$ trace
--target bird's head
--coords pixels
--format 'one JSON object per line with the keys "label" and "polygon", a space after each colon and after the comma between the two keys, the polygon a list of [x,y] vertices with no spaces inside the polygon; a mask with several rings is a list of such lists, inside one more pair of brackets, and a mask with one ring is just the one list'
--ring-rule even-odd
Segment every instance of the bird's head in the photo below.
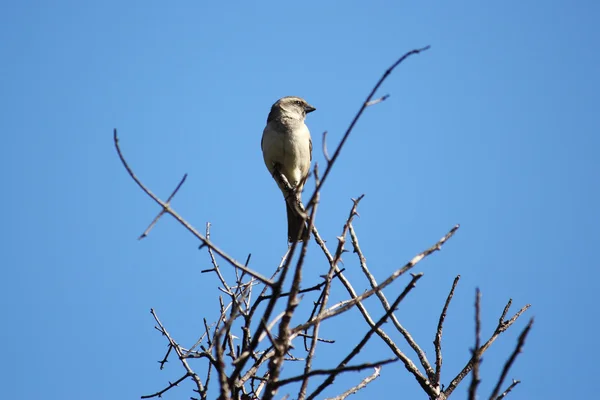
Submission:
{"label": "bird's head", "polygon": [[280,117],[288,118],[303,121],[308,113],[316,110],[317,109],[301,98],[294,96],[286,96],[274,103],[271,109],[267,122]]}

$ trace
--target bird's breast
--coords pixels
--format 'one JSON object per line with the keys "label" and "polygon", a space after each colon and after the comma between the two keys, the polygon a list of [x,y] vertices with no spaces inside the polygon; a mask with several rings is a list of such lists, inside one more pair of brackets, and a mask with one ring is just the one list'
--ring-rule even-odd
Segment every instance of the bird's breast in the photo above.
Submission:
{"label": "bird's breast", "polygon": [[275,126],[268,124],[263,133],[262,146],[264,160],[268,169],[272,172],[275,165],[281,165],[281,171],[292,185],[295,186],[302,181],[307,174],[310,167],[310,132],[304,123],[292,127],[279,125]]}

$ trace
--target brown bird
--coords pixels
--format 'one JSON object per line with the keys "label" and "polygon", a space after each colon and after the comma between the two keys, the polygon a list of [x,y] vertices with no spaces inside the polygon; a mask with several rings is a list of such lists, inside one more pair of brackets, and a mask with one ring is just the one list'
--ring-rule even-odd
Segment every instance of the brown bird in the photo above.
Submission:
{"label": "brown bird", "polygon": [[[312,143],[309,130],[305,123],[306,115],[316,109],[300,97],[288,96],[280,99],[272,105],[262,137],[261,145],[265,164],[272,175],[277,170],[284,175],[293,189],[294,200],[299,204],[301,203],[301,193],[309,173],[312,156]],[[303,216],[286,202],[288,229],[288,242],[302,241],[301,235],[302,227],[305,226]],[[286,198],[289,192],[278,182],[280,189]]]}

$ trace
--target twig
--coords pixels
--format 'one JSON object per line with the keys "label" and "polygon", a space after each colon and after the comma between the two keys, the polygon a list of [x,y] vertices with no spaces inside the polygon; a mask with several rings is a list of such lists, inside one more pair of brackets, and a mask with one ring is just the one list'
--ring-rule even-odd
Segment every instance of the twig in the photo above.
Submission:
{"label": "twig", "polygon": [[[224,349],[225,345],[221,343],[221,337],[225,335],[225,340],[229,337],[228,333],[240,310],[239,304],[237,301],[232,303],[232,308],[230,317],[224,324],[215,334],[213,342],[215,344],[216,361],[215,365],[218,376],[220,391],[220,395],[219,400],[226,400],[230,399],[231,387],[225,369],[223,349]],[[248,286],[240,295],[242,298],[251,290],[251,286]],[[223,316],[226,312],[221,304],[221,315]],[[233,346],[231,346],[231,357],[234,358],[233,350]]]}
{"label": "twig", "polygon": [[[383,329],[377,328],[376,333],[397,357],[401,360],[405,367],[415,378],[424,391],[431,396],[438,394],[428,380],[419,370],[409,357],[406,356],[391,338],[387,335]],[[424,253],[431,254],[430,249],[439,249],[438,244],[443,243],[451,237],[459,226],[454,226],[448,234],[437,243],[425,252],[415,257],[406,267],[410,265],[414,266],[416,262],[420,261]],[[352,285],[342,272],[338,270],[338,278],[345,288],[352,299],[356,299],[358,296]],[[328,261],[332,263],[333,257],[317,231],[313,227],[313,235],[317,243],[321,248]],[[375,323],[364,305],[359,300],[357,307],[364,319],[370,327],[374,327]]]}
{"label": "twig", "polygon": [[[315,338],[314,340],[316,340],[319,342],[328,343],[330,344],[335,343],[335,340],[319,338]],[[304,337],[308,337],[313,338],[313,335],[309,335],[302,333],[298,333],[297,336]]]}
{"label": "twig", "polygon": [[440,385],[440,381],[442,362],[442,348],[441,341],[442,337],[443,325],[450,302],[451,301],[456,287],[460,278],[459,274],[454,280],[451,290],[446,300],[441,314],[439,319],[435,337],[434,341],[434,345],[436,356],[436,369],[434,377],[433,384],[438,389]]}
{"label": "twig", "polygon": [[209,387],[212,369],[214,364],[212,362],[208,364],[207,372],[207,376],[205,380],[205,387],[203,392],[201,394],[200,392],[201,398],[202,400],[206,400],[207,398],[207,392]]}
{"label": "twig", "polygon": [[[311,228],[314,224],[317,208],[316,204],[311,211],[308,223],[308,228],[303,231],[303,240],[300,254],[295,269],[290,292],[284,315],[279,326],[279,337],[277,341],[272,344],[275,349],[275,355],[269,362],[269,373],[270,379],[265,388],[264,400],[271,400],[277,392],[277,384],[283,362],[283,357],[291,345],[290,325],[292,317],[299,302],[298,294],[299,294],[302,277],[302,269],[308,246],[308,237]],[[318,202],[319,196],[315,196],[315,201]]]}
{"label": "twig", "polygon": [[391,95],[387,94],[377,99],[372,100],[366,103],[366,105],[367,107],[375,105],[386,100]]}
{"label": "twig", "polygon": [[[151,223],[146,230],[142,233],[138,239],[139,240],[140,240],[146,237],[154,226],[158,221],[165,213],[166,212],[164,208],[163,208]],[[187,173],[186,173],[181,180],[175,189],[172,193],[168,198],[165,204],[169,205],[171,201],[176,194],[182,186],[185,181],[187,177]]]}
{"label": "twig", "polygon": [[144,395],[140,397],[144,399],[156,397],[162,397],[162,393],[163,394],[172,388],[176,386],[191,375],[187,373],[184,375],[176,381],[171,383],[170,381],[169,385],[166,388],[162,389],[162,390],[150,395]]}
{"label": "twig", "polygon": [[[216,273],[219,280],[224,287],[227,293],[234,299],[234,296],[230,288],[226,282],[220,271],[220,269],[213,252],[211,248],[208,248],[209,257],[213,266],[213,269],[209,271],[213,271]],[[206,224],[206,239],[210,241],[210,229],[211,225],[209,221]]]}
{"label": "twig", "polygon": [[381,366],[379,366],[374,368],[374,373],[361,381],[358,385],[351,388],[345,392],[340,395],[333,398],[329,398],[325,400],[343,400],[367,386],[372,381],[379,377],[381,369]]}
{"label": "twig", "polygon": [[469,400],[476,400],[477,387],[480,383],[479,368],[481,361],[480,342],[481,338],[481,318],[480,313],[481,293],[478,287],[476,290],[475,311],[475,345],[472,351],[473,366],[472,371],[472,381],[469,387],[469,394],[468,396]]}
{"label": "twig", "polygon": [[514,380],[513,381],[509,387],[500,395],[496,398],[496,400],[500,400],[504,398],[507,394],[511,392],[514,387],[520,383],[521,383],[521,381],[512,379]]}
{"label": "twig", "polygon": [[274,356],[275,352],[273,349],[269,349],[263,353],[255,362],[252,367],[250,367],[246,373],[241,377],[239,379],[238,385],[243,385],[247,380],[252,379],[257,379],[256,373],[260,367],[265,362],[269,360]]}
{"label": "twig", "polygon": [[[420,273],[419,274],[413,275],[411,280],[401,294],[396,298],[391,307],[371,328],[363,338],[347,356],[338,364],[337,368],[343,368],[353,357],[357,355],[371,338],[374,333],[376,333],[380,326],[387,321],[389,317],[395,310],[408,293],[415,287],[416,283],[424,274]],[[337,373],[331,373],[329,376],[311,395],[307,397],[307,400],[312,400],[333,382]]]}
{"label": "twig", "polygon": [[[531,329],[533,322],[533,317],[524,329],[520,335],[515,349],[507,361],[504,366],[500,377],[490,397],[491,400],[496,399],[507,374],[518,355],[521,352],[528,334]],[[516,384],[514,380],[512,385],[507,390],[507,392],[511,390]],[[505,396],[505,394],[502,395]]]}
{"label": "twig", "polygon": [[[151,309],[151,313],[159,326],[159,330],[163,335],[167,337],[169,343],[175,350],[182,364],[186,371],[186,374],[184,378],[188,377],[192,377],[192,378],[196,384],[198,392],[201,393],[203,392],[203,385],[199,377],[190,367],[180,347],[173,339],[169,334],[159,319],[154,309]],[[180,381],[176,382],[179,383]]]}
{"label": "twig", "polygon": [[[396,316],[392,313],[390,318],[396,328],[402,335],[417,355],[430,381],[434,379],[434,372],[424,352],[412,337],[408,331],[400,323]],[[351,223],[349,229],[354,251],[358,256],[362,271],[368,279],[371,286],[373,288],[378,285],[375,278],[368,268],[366,259],[360,247],[357,235]],[[387,311],[390,307],[387,299],[383,292],[379,291],[376,295],[379,299],[384,309]]]}
{"label": "twig", "polygon": [[324,320],[347,311],[358,303],[367,298],[380,291],[386,287],[399,277],[411,269],[424,258],[436,251],[441,250],[441,246],[450,238],[451,238],[459,227],[459,225],[456,225],[443,237],[434,245],[416,256],[401,268],[391,275],[380,284],[374,288],[365,292],[357,297],[347,301],[344,305],[334,310],[331,310],[320,314],[305,323],[299,325],[293,329],[294,333],[299,332]]}
{"label": "twig", "polygon": [[[246,363],[247,357],[253,354],[248,350],[253,346],[251,340],[255,337],[250,334],[253,317],[260,303],[265,299],[274,297],[274,294],[268,297],[263,294],[267,291],[267,286],[265,286],[256,300],[244,317],[245,321],[244,326],[242,329],[243,334],[242,341],[242,347],[240,355],[234,363],[236,365],[241,362]],[[291,246],[283,256],[280,263],[271,277],[271,281],[286,267],[289,265],[288,259],[291,258]],[[240,372],[241,374],[241,369],[237,373],[239,377]],[[241,381],[245,383],[245,380]]]}
{"label": "twig", "polygon": [[[291,245],[287,252],[287,256],[280,271],[280,277],[271,287],[273,297],[270,299],[263,314],[262,319],[266,321],[269,320],[272,313],[282,291],[283,284],[287,275],[292,258],[299,241],[295,241]],[[231,387],[237,387],[236,382],[240,375],[246,363],[257,347],[261,338],[263,330],[263,325],[260,323],[254,335],[251,336],[250,344],[246,346],[240,357],[234,361],[235,368],[229,377],[229,383]],[[249,325],[250,321],[248,318],[246,327],[249,331]],[[252,314],[253,310],[249,312]]]}
{"label": "twig", "polygon": [[164,364],[168,362],[168,356],[169,356],[171,351],[173,348],[173,346],[169,343],[167,352],[166,353],[163,359],[159,362],[160,364],[160,370],[163,370],[164,366]]}
{"label": "twig", "polygon": [[[330,262],[330,267],[324,282],[324,287],[317,302],[316,302],[309,319],[313,319],[318,307],[319,311],[319,315],[323,314],[329,298],[331,284],[333,277],[337,275],[339,270],[337,265],[341,258],[344,248],[345,239],[348,228],[353,218],[357,215],[357,206],[364,196],[363,194],[356,199],[352,199],[353,204],[342,230],[342,234],[338,238],[338,246],[335,255]],[[308,372],[312,369],[312,360],[316,351],[317,343],[316,339],[319,333],[320,321],[313,326],[312,340],[310,348],[307,355],[304,369],[305,377],[302,382],[298,396],[298,400],[304,400],[308,386],[309,380]],[[315,183],[318,187],[319,182]]]}
{"label": "twig", "polygon": [[305,374],[300,375],[282,380],[279,381],[275,384],[280,387],[290,383],[297,382],[304,379],[306,375],[312,376],[323,375],[337,375],[344,372],[354,371],[358,371],[369,368],[379,367],[387,364],[392,363],[398,360],[397,358],[393,358],[389,359],[371,363],[364,363],[359,365],[351,366],[337,367],[333,369],[321,369],[313,370]]}
{"label": "twig", "polygon": [[[498,325],[493,333],[486,343],[483,344],[480,349],[480,355],[483,355],[485,352],[492,344],[496,340],[498,336],[509,328],[531,305],[528,304],[523,307],[511,318],[507,320],[500,319]],[[473,367],[473,358],[472,356],[465,366],[450,383],[443,393],[446,399],[448,398],[452,392],[456,389],[457,385],[466,377]],[[505,316],[511,303],[510,300],[501,315]]]}
{"label": "twig", "polygon": [[271,328],[268,326],[267,325],[265,321],[261,319],[260,323],[264,325],[263,328],[263,334],[265,334],[268,338],[272,346],[274,347],[276,343],[275,339],[272,335],[271,332]]}

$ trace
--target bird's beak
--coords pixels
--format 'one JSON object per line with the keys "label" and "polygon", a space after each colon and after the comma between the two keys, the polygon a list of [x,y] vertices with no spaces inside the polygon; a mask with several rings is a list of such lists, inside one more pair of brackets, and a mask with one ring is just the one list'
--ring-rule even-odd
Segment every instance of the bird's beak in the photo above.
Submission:
{"label": "bird's beak", "polygon": [[316,110],[316,108],[308,104],[307,104],[304,109],[307,114]]}

